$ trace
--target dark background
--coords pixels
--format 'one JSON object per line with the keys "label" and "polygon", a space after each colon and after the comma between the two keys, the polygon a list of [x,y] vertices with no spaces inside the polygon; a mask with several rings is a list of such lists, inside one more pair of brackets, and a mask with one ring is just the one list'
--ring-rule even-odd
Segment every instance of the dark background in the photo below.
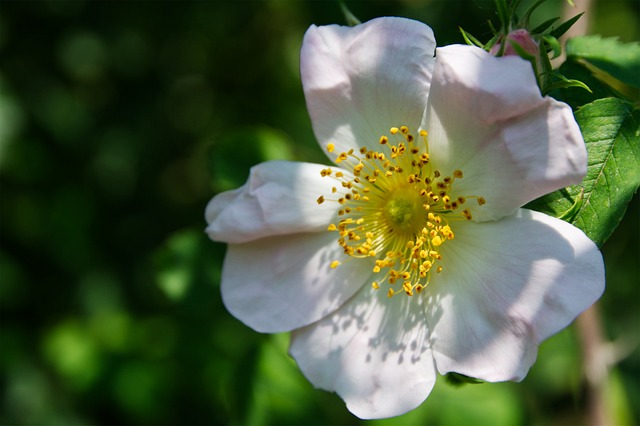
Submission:
{"label": "dark background", "polygon": [[[0,424],[357,424],[336,395],[314,390],[286,354],[288,335],[265,336],[246,328],[223,308],[218,290],[224,245],[210,242],[203,233],[205,204],[215,193],[241,185],[253,164],[269,159],[326,162],[313,137],[302,94],[298,68],[300,44],[309,24],[345,23],[337,1],[67,1],[0,1],[0,301],[1,315]],[[524,382],[453,387],[441,379],[425,404],[403,418],[367,423],[401,424],[580,424],[587,414],[580,336],[574,325],[543,344],[537,362]],[[598,308],[604,336],[617,358],[604,383],[605,404],[616,424],[638,424],[640,406],[638,203],[636,198],[618,230],[604,248],[608,287]],[[439,45],[462,43],[458,25],[485,41],[491,36],[486,20],[497,22],[492,1],[352,1],[347,6],[362,20],[391,14],[418,19],[433,27]],[[593,2],[586,17],[592,33],[638,41],[638,1]],[[551,0],[533,16],[538,23],[562,13],[563,2]]]}

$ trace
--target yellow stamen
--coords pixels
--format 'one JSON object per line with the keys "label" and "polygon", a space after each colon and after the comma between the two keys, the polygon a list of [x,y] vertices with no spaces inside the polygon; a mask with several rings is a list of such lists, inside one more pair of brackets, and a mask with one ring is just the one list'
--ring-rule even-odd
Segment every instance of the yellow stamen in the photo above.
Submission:
{"label": "yellow stamen", "polygon": [[[342,205],[337,212],[341,219],[337,224],[328,224],[327,231],[338,231],[338,243],[342,248],[345,255],[371,264],[371,271],[379,276],[370,285],[375,291],[385,282],[390,286],[401,283],[401,290],[388,289],[388,298],[402,293],[408,296],[418,295],[427,289],[434,275],[443,272],[441,248],[455,238],[454,228],[456,220],[472,220],[472,208],[461,208],[468,198],[476,198],[479,207],[486,203],[485,198],[471,194],[462,194],[457,191],[456,180],[464,177],[462,170],[456,169],[447,177],[433,167],[428,151],[427,130],[418,130],[422,140],[418,144],[407,126],[391,127],[388,136],[384,135],[379,138],[380,151],[369,150],[365,147],[340,153],[335,160],[350,172],[348,177],[341,171],[333,171],[329,168],[321,170],[321,176],[339,180],[340,184],[331,188],[332,193],[339,193],[336,198],[326,199],[321,195],[316,201],[321,204],[328,200]],[[330,268],[336,268],[342,262],[335,260],[330,263]],[[327,151],[332,152],[334,148],[333,144],[327,144]]]}

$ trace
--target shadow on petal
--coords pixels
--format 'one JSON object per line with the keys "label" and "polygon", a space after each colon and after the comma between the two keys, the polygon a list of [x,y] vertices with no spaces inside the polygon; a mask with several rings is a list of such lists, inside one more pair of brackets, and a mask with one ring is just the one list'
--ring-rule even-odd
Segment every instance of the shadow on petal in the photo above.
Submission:
{"label": "shadow on petal", "polygon": [[479,49],[467,46],[448,46],[437,50],[438,57],[423,126],[429,133],[430,152],[433,164],[443,175],[451,175],[457,168],[464,172],[465,178],[456,181],[455,196],[483,196],[487,202],[483,207],[470,206],[474,220],[495,220],[511,214],[525,203],[560,188],[579,183],[586,172],[586,149],[578,126],[569,107],[548,97],[541,97],[529,63],[517,57],[496,58]]}
{"label": "shadow on petal", "polygon": [[604,270],[601,256],[595,245],[581,231],[569,224],[536,212],[521,209],[518,215],[501,221],[478,224],[466,224],[456,232],[455,243],[442,250],[444,270],[428,289],[427,318],[432,330],[431,341],[439,372],[443,374],[452,371],[490,381],[521,380],[535,361],[538,343],[565,327],[579,314],[598,299],[604,288]]}
{"label": "shadow on petal", "polygon": [[260,332],[276,332],[287,331],[304,326],[320,319],[336,310],[370,279],[371,272],[367,262],[347,262],[334,269],[330,267],[331,262],[343,256],[343,249],[337,244],[335,233],[322,232],[269,237],[242,244],[230,244],[223,267],[222,282],[222,294],[225,305],[232,314],[249,326]]}
{"label": "shadow on petal", "polygon": [[378,418],[400,415],[418,406],[429,394],[435,381],[435,368],[429,344],[429,331],[427,327],[421,297],[409,298],[402,293],[390,299],[381,291],[364,288],[329,317],[293,333],[290,352],[308,379],[317,387],[338,393],[345,401],[350,411],[362,418]]}

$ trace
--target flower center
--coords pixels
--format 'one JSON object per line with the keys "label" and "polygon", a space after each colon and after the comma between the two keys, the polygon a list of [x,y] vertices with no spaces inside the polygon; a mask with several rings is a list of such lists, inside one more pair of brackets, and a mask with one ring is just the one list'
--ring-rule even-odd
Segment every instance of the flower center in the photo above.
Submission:
{"label": "flower center", "polygon": [[[340,182],[340,187],[333,187],[332,192],[337,198],[318,197],[318,203],[333,201],[341,204],[338,214],[341,218],[337,224],[330,224],[328,230],[339,234],[338,242],[349,258],[370,259],[373,272],[381,277],[372,283],[373,289],[379,289],[382,282],[389,283],[388,297],[403,292],[409,296],[419,293],[430,283],[432,272],[439,273],[444,269],[439,264],[442,258],[440,251],[442,245],[456,237],[450,224],[458,220],[471,220],[472,216],[470,210],[464,206],[468,199],[475,198],[480,206],[486,202],[481,196],[454,196],[453,188],[455,180],[463,178],[462,170],[455,170],[451,176],[445,176],[431,165],[428,149],[427,132],[422,129],[419,134],[423,144],[417,143],[407,127],[390,128],[390,136],[382,136],[379,140],[381,151],[370,151],[363,147],[357,155],[353,150],[337,154],[336,163],[344,163],[352,176],[346,176],[343,171],[334,171],[328,168],[321,171],[323,177],[332,176]],[[341,264],[335,259],[330,266],[334,268]],[[334,150],[333,143],[327,147],[331,154]],[[390,137],[398,141],[395,145],[390,141]]]}
{"label": "flower center", "polygon": [[423,202],[413,186],[407,185],[403,185],[389,192],[389,197],[384,206],[383,210],[385,219],[389,222],[389,225],[397,234],[405,232],[414,233],[420,230],[426,218],[426,214],[422,207]]}

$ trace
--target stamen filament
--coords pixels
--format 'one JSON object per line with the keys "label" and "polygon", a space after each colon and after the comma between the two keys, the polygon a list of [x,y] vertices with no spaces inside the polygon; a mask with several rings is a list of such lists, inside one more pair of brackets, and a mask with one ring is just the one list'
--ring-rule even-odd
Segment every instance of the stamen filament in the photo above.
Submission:
{"label": "stamen filament", "polygon": [[[453,188],[455,181],[464,177],[463,171],[456,168],[449,177],[433,167],[429,153],[428,134],[426,130],[419,130],[420,139],[416,141],[408,126],[390,127],[389,136],[384,135],[379,138],[380,151],[361,147],[356,154],[353,150],[335,154],[337,163],[352,173],[353,177],[348,179],[341,171],[333,171],[329,168],[322,170],[320,175],[341,181],[331,190],[339,197],[331,199],[322,195],[317,199],[318,205],[327,202],[338,202],[342,207],[338,210],[339,222],[328,226],[327,230],[339,234],[338,243],[348,257],[359,259],[371,258],[373,273],[382,275],[370,284],[376,291],[384,281],[391,287],[402,281],[399,289],[389,288],[387,295],[391,297],[402,292],[409,296],[419,294],[427,288],[432,278],[432,272],[441,273],[444,269],[440,263],[442,259],[440,248],[456,237],[450,224],[462,220],[472,220],[472,210],[467,205],[467,199],[476,199],[478,207],[487,203],[482,196],[457,194]],[[341,261],[335,260],[329,265],[335,269]],[[334,152],[334,144],[327,144],[327,151]]]}

